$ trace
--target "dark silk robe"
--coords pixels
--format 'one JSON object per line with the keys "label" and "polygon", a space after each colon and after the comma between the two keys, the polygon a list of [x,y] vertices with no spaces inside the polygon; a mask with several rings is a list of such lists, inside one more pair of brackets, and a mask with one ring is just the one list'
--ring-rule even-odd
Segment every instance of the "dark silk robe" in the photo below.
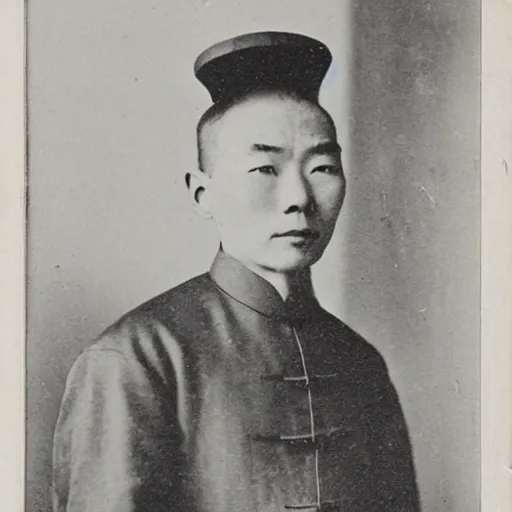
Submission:
{"label": "dark silk robe", "polygon": [[305,291],[294,304],[286,304],[270,284],[221,251],[215,260],[210,272],[195,278],[155,298],[124,316],[79,356],[69,374],[54,437],[54,510],[60,512],[161,512],[165,511],[202,512],[365,511],[413,512],[420,510],[408,433],[398,398],[380,354],[358,335],[320,307],[312,293]]}

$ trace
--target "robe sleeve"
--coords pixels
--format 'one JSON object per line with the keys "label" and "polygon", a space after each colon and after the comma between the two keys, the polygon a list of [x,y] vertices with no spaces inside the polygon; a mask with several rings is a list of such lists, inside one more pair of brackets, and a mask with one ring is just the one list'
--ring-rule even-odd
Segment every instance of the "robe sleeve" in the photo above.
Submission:
{"label": "robe sleeve", "polygon": [[77,360],[69,373],[54,436],[54,474],[53,499],[55,512],[155,512],[184,509],[183,495],[184,457],[182,450],[183,436],[177,419],[175,390],[135,358],[129,358],[115,349],[91,349],[85,351]]}
{"label": "robe sleeve", "polygon": [[390,379],[385,363],[382,362],[383,370],[380,374],[380,379],[377,379],[378,397],[371,412],[373,456],[376,494],[379,498],[379,510],[391,510],[395,512],[417,512],[421,510],[416,480],[412,449],[405,418],[396,390]]}

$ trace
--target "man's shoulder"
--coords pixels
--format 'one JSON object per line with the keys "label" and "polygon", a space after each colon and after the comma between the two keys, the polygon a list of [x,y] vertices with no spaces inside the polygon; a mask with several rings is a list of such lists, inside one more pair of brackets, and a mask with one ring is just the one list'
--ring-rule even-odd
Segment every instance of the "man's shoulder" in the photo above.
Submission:
{"label": "man's shoulder", "polygon": [[150,349],[157,350],[159,345],[180,344],[204,323],[206,306],[216,298],[217,290],[207,272],[188,280],[150,299],[128,312],[108,327],[87,347],[87,351],[103,350],[123,353]]}
{"label": "man's shoulder", "polygon": [[376,347],[350,326],[346,323],[322,308],[321,313],[321,321],[325,334],[330,341],[329,345],[331,350],[340,360],[342,359],[346,364],[372,372],[374,371],[387,373],[387,366],[381,354]]}
{"label": "man's shoulder", "polygon": [[149,320],[166,322],[173,321],[178,321],[186,317],[190,318],[200,313],[210,301],[215,299],[218,293],[217,289],[209,273],[205,273],[188,280],[147,301],[125,315],[120,319],[142,321]]}

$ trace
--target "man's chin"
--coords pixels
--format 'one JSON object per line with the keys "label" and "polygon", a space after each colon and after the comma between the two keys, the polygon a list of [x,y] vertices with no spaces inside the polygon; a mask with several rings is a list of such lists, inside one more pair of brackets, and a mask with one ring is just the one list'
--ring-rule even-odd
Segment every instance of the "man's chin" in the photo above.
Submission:
{"label": "man's chin", "polygon": [[288,273],[303,270],[309,268],[319,260],[321,255],[314,252],[310,252],[291,249],[284,254],[280,254],[279,257],[276,257],[273,262],[269,262],[268,268],[275,272],[284,273]]}

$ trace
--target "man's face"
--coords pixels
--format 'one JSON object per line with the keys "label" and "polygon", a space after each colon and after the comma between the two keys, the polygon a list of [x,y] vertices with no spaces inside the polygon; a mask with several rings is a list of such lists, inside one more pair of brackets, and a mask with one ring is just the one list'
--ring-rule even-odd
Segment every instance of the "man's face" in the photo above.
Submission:
{"label": "man's face", "polygon": [[344,198],[345,183],[335,129],[331,120],[317,105],[278,94],[251,97],[227,111],[220,119],[206,126],[203,132],[204,166],[208,176],[203,197],[218,229],[224,250],[243,263],[278,272],[290,272],[310,266],[321,257],[331,237]]}

